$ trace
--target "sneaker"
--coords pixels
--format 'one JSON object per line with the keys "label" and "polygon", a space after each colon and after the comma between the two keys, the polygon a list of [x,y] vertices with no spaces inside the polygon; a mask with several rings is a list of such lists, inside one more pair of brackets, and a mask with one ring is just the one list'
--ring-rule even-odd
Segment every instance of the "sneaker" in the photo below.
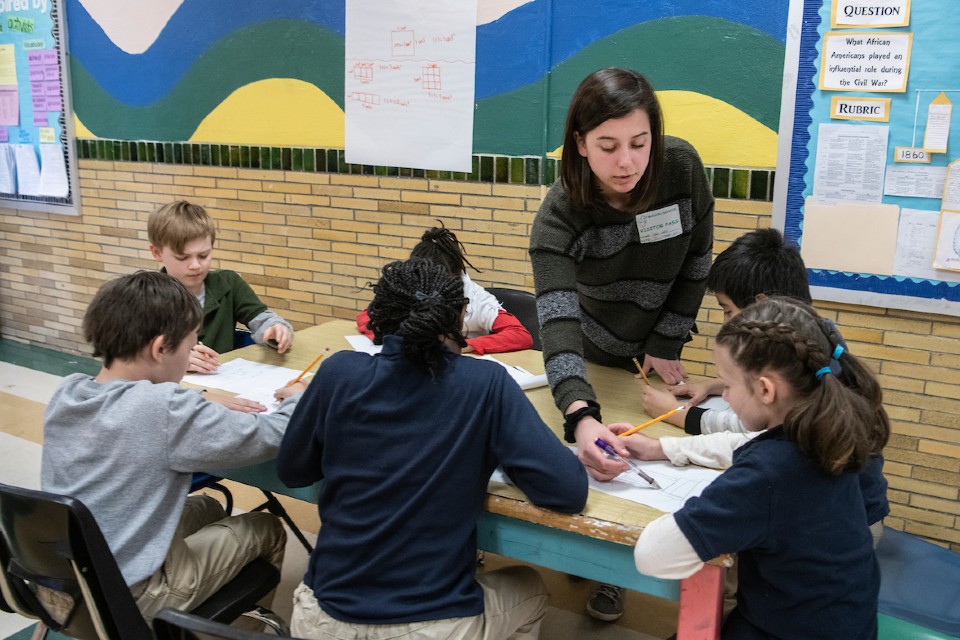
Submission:
{"label": "sneaker", "polygon": [[587,603],[587,612],[594,618],[605,621],[614,621],[620,618],[623,613],[623,600],[624,588],[606,584],[600,584],[596,590],[593,596]]}

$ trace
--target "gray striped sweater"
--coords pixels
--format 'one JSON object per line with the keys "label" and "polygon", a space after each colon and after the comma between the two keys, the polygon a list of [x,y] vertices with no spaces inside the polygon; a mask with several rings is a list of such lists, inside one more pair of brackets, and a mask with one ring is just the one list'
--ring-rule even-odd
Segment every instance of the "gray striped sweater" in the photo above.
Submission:
{"label": "gray striped sweater", "polygon": [[[675,360],[692,327],[701,304],[712,255],[714,202],[700,157],[689,143],[677,138],[665,137],[665,170],[655,205],[649,210],[634,216],[605,205],[574,212],[560,181],[552,186],[538,211],[531,234],[530,247],[546,371],[556,404],[563,411],[575,400],[597,401],[595,394],[586,377],[585,359],[604,365],[631,367],[631,357],[647,355]],[[669,219],[680,219],[681,231],[666,239],[641,242],[640,228],[657,212]]]}

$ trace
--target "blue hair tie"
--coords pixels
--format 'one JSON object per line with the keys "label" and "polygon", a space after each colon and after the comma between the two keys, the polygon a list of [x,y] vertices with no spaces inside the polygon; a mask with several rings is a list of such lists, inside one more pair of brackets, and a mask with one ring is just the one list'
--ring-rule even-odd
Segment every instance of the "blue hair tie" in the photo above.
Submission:
{"label": "blue hair tie", "polygon": [[831,372],[830,366],[825,366],[815,372],[815,375],[818,381],[826,374]]}
{"label": "blue hair tie", "polygon": [[839,360],[840,356],[844,353],[845,350],[843,346],[838,344],[835,348],[832,355],[832,359]]}

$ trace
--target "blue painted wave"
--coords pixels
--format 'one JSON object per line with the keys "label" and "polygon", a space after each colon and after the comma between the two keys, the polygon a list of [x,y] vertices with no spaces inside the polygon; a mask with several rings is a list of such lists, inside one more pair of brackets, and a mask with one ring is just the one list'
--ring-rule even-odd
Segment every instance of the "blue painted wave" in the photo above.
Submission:
{"label": "blue painted wave", "polygon": [[[592,43],[631,26],[655,19],[698,15],[721,18],[753,28],[781,42],[785,41],[788,0],[731,0],[727,1],[673,0],[669,3],[640,0],[632,3],[613,0],[535,0],[509,12],[496,21],[478,27],[476,97],[480,99],[507,92],[540,80],[547,72]],[[343,37],[345,30],[345,2],[337,1],[272,0],[268,3],[248,4],[238,10],[235,0],[207,0],[185,3],[177,10],[149,50],[132,56],[116,47],[78,0],[67,0],[66,11],[69,28],[71,53],[106,92],[115,99],[130,106],[143,106],[163,98],[179,83],[185,73],[209,47],[238,30],[271,20],[299,20],[321,25]],[[283,56],[283,42],[278,42],[275,55]],[[324,64],[319,60],[306,60],[303,64]]]}

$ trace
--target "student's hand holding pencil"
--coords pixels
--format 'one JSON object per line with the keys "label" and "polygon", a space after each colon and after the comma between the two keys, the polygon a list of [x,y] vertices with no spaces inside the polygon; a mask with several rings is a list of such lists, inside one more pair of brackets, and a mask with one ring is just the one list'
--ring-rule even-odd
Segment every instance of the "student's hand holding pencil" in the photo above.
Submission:
{"label": "student's hand holding pencil", "polygon": [[204,374],[211,374],[216,372],[220,365],[219,354],[211,348],[199,342],[191,350],[189,362],[187,371]]}
{"label": "student's hand holding pencil", "polygon": [[[661,445],[659,439],[646,436],[640,433],[620,438],[629,451],[632,457],[640,460],[651,461],[668,459],[664,453]],[[625,424],[611,425],[611,431],[619,435],[630,429],[630,425]]]}
{"label": "student's hand holding pencil", "polygon": [[282,401],[290,397],[303,393],[306,389],[309,383],[309,379],[299,380],[291,381],[288,385],[277,390],[274,395],[275,399],[279,401]]}
{"label": "student's hand holding pencil", "polygon": [[[643,401],[644,411],[651,416],[659,416],[668,412],[673,409],[677,408],[678,402],[672,393],[657,389],[651,386],[644,387]],[[680,428],[684,426],[685,412],[678,412],[664,419],[665,422]]]}

